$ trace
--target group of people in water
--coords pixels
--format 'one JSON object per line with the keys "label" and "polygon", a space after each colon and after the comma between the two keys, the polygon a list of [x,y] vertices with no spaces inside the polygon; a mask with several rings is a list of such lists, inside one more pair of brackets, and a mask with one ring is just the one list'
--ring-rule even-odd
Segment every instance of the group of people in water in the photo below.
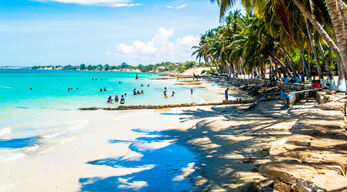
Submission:
{"label": "group of people in water", "polygon": [[[97,78],[93,79],[95,78],[92,78],[92,81],[97,80],[98,80]],[[100,80],[104,80],[103,79],[102,77]],[[106,78],[104,79],[105,80],[106,80]]]}
{"label": "group of people in water", "polygon": [[[107,99],[107,103],[112,104],[114,100],[115,103],[118,103],[119,102],[119,98],[117,94],[113,100],[112,96],[109,96],[108,101]],[[135,89],[133,91],[133,95],[144,95],[144,91],[142,90],[140,91]],[[120,100],[120,104],[125,104],[125,97],[123,96],[127,96],[127,93],[124,93],[124,95],[122,95]],[[143,83],[142,85],[141,83],[141,87],[144,87]],[[104,91],[107,91],[106,87],[105,89],[104,87]],[[150,87],[149,83],[147,86],[148,87]],[[121,81],[119,81],[119,84],[121,84]],[[102,92],[102,89],[100,89],[100,92]]]}
{"label": "group of people in water", "polygon": [[[119,102],[119,98],[118,95],[116,95],[114,100],[113,100],[111,96],[109,96],[107,103],[112,104],[113,102],[114,101],[116,102],[114,103],[118,103]],[[125,104],[125,100],[124,95],[121,95],[120,104]]]}
{"label": "group of people in water", "polygon": [[141,92],[138,90],[134,89],[133,91],[133,95],[144,95],[144,91],[142,89]]}
{"label": "group of people in water", "polygon": [[[168,98],[167,93],[167,89],[168,88],[164,87],[164,91],[163,94],[164,92],[164,97],[167,98]],[[174,97],[175,96],[175,92],[173,91],[172,90],[172,95],[170,96]]]}

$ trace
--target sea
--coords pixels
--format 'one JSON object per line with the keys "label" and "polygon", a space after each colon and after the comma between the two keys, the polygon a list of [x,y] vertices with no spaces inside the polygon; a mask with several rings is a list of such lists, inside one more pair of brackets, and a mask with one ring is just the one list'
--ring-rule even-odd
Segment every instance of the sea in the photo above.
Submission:
{"label": "sea", "polygon": [[[162,74],[112,71],[76,71],[52,70],[7,69],[0,69],[0,166],[13,161],[19,162],[33,152],[50,143],[83,133],[83,130],[88,130],[88,120],[83,112],[78,108],[95,107],[117,107],[120,103],[106,103],[109,96],[114,99],[116,95],[125,97],[125,105],[151,105],[164,104],[217,102],[223,99],[223,94],[215,90],[220,88],[216,85],[177,85],[177,79],[166,76]],[[171,143],[169,149],[168,157],[160,157],[168,159],[172,156],[185,157],[182,164],[188,164],[196,158],[193,153],[181,146]],[[188,190],[193,186],[187,185],[188,181],[184,180],[178,181],[186,183],[183,185],[163,180],[163,183],[172,184],[178,192]],[[114,188],[113,183],[108,186],[96,184],[92,186],[93,191],[107,191]],[[133,89],[145,92],[143,95],[133,95]],[[109,111],[120,116],[125,115],[117,111]],[[164,97],[163,91],[166,86],[168,97]],[[145,188],[136,191],[151,191],[151,188]],[[91,191],[89,187],[80,190]],[[156,180],[161,178],[158,174]],[[192,95],[190,89],[194,90]],[[138,73],[138,79],[135,78]],[[174,91],[175,95],[171,96]]]}

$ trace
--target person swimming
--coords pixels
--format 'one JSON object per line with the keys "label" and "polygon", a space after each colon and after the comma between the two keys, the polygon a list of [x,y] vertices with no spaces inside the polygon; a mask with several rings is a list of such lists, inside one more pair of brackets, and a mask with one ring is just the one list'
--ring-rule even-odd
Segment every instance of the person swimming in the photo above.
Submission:
{"label": "person swimming", "polygon": [[134,96],[135,95],[137,94],[136,89],[133,90],[133,91]]}
{"label": "person swimming", "polygon": [[106,87],[104,87],[104,91],[107,91]]}
{"label": "person swimming", "polygon": [[141,94],[140,91],[137,91],[136,95],[140,95]]}
{"label": "person swimming", "polygon": [[118,102],[119,100],[118,95],[116,95],[115,98],[115,102]]}
{"label": "person swimming", "polygon": [[112,102],[113,100],[111,96],[110,95],[107,102],[110,104],[112,104]]}
{"label": "person swimming", "polygon": [[142,89],[141,91],[141,95],[144,95],[144,91]]}
{"label": "person swimming", "polygon": [[175,93],[173,90],[172,95],[173,98],[175,94]]}
{"label": "person swimming", "polygon": [[120,104],[125,104],[125,99],[123,95],[121,97]]}

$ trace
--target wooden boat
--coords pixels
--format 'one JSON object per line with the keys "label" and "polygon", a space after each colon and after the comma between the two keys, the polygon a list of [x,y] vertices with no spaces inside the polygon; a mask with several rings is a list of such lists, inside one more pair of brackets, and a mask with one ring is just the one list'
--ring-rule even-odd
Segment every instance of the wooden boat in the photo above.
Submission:
{"label": "wooden boat", "polygon": [[305,92],[300,91],[298,92],[294,92],[286,94],[282,89],[281,91],[281,95],[282,99],[284,99],[285,104],[288,105],[292,105],[299,101],[304,97],[305,93]]}
{"label": "wooden boat", "polygon": [[311,89],[299,91],[288,93],[284,93],[283,89],[282,91],[281,89],[281,95],[282,99],[284,99],[286,105],[292,105],[297,102],[301,100],[303,98],[304,98],[306,92],[314,92],[322,90],[322,88],[317,88],[315,89]]}

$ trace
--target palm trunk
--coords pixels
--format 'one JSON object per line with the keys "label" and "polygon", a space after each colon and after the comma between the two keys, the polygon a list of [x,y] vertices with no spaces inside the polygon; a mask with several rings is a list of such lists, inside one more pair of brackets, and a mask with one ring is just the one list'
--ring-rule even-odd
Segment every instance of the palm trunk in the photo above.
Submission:
{"label": "palm trunk", "polygon": [[272,57],[269,57],[269,61],[270,65],[269,64],[270,70],[270,75],[271,73],[273,77],[274,76],[273,65],[271,58]]}
{"label": "palm trunk", "polygon": [[342,16],[344,24],[344,28],[345,26],[344,30],[347,31],[347,16],[346,11],[344,5],[345,7],[345,3],[341,0],[338,0],[337,2]]}
{"label": "palm trunk", "polygon": [[336,90],[336,91],[345,92],[346,90],[346,84],[344,76],[344,71],[342,65],[342,63],[338,60],[337,59],[337,64],[338,80],[338,84]]}
{"label": "palm trunk", "polygon": [[[343,13],[339,10],[341,10],[339,5],[336,0],[326,0],[326,3],[329,14],[333,25],[338,46],[341,59],[341,65],[340,65],[343,70],[345,80],[347,79],[347,75],[346,71],[347,65],[347,36],[343,19]],[[347,82],[345,82],[345,86],[347,86]],[[347,91],[347,88],[345,88],[345,91]]]}
{"label": "palm trunk", "polygon": [[310,54],[311,50],[310,52],[311,49],[309,48],[310,46],[309,47],[309,42],[307,42],[307,62],[306,62],[308,69],[309,73],[311,71],[310,66],[311,68],[310,64],[310,60],[311,52]]}
{"label": "palm trunk", "polygon": [[314,55],[316,62],[317,69],[318,75],[321,85],[323,88],[326,87],[322,73],[319,61],[317,50],[316,50],[312,35],[311,34],[311,30],[310,32],[309,26],[307,22],[307,19],[306,22],[306,26],[309,39]]}
{"label": "palm trunk", "polygon": [[[331,65],[329,61],[328,57],[325,56],[324,50],[319,40],[318,43],[318,47],[319,49],[324,62],[327,70],[327,83],[325,84],[329,84],[330,90],[334,90],[333,84],[335,84],[332,77],[331,69]],[[329,54],[330,56],[330,52],[329,50]]]}
{"label": "palm trunk", "polygon": [[[328,34],[324,29],[321,24],[317,21],[310,11],[308,11],[304,5],[298,0],[293,0],[293,3],[299,8],[301,12],[310,22],[313,26],[315,30],[319,33],[324,40],[332,50],[338,58],[340,56],[340,52],[339,48]],[[328,3],[328,1],[335,1],[333,0],[327,0],[327,5]],[[331,17],[330,11],[329,14]]]}
{"label": "palm trunk", "polygon": [[271,57],[276,61],[278,62],[276,63],[279,63],[288,73],[289,75],[290,73],[290,72],[283,62],[274,56],[269,52],[268,52]]}
{"label": "palm trunk", "polygon": [[332,53],[330,47],[329,50],[329,55],[328,62],[330,67],[331,75],[330,90],[337,90],[337,89],[333,75],[332,70],[332,66],[331,68],[332,64]]}
{"label": "palm trunk", "polygon": [[208,61],[209,60],[205,60],[205,62],[210,68],[213,73],[216,72],[214,70]]}
{"label": "palm trunk", "polygon": [[303,64],[306,72],[307,80],[309,80],[309,83],[312,83],[312,80],[310,72],[306,63],[305,60],[304,54],[302,50],[300,50],[300,53]]}
{"label": "palm trunk", "polygon": [[288,64],[293,74],[296,74],[295,68],[294,68],[289,56],[287,52],[284,47],[280,44],[281,47],[283,51],[286,58]]}

